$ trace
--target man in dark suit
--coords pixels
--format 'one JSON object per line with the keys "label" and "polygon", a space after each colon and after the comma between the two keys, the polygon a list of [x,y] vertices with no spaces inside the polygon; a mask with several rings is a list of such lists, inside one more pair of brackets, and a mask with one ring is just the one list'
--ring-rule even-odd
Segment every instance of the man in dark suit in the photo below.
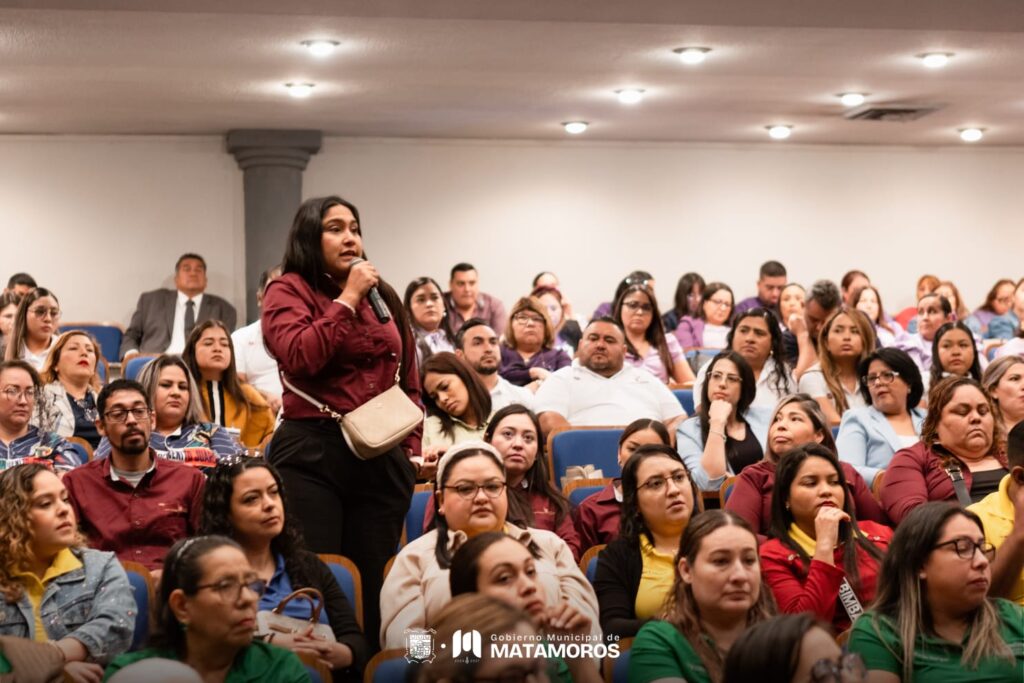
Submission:
{"label": "man in dark suit", "polygon": [[206,262],[199,254],[186,253],[177,260],[175,272],[175,290],[163,289],[154,290],[141,295],[129,326],[125,333],[120,350],[122,359],[126,361],[132,356],[140,354],[179,353],[183,351],[189,335],[196,324],[210,319],[221,320],[231,330],[235,329],[237,313],[234,307],[222,298],[204,292],[207,285]]}

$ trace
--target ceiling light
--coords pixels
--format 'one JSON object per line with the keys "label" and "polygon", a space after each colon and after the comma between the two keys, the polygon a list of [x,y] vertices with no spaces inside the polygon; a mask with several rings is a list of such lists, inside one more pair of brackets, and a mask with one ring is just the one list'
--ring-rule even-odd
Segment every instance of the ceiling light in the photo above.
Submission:
{"label": "ceiling light", "polygon": [[965,128],[959,129],[959,133],[962,140],[966,142],[976,142],[981,140],[985,129],[981,128]]}
{"label": "ceiling light", "polygon": [[790,137],[793,127],[790,125],[775,125],[766,127],[771,138],[778,140],[783,140]]}
{"label": "ceiling light", "polygon": [[855,107],[865,103],[866,95],[862,93],[849,92],[847,93],[842,93],[838,95],[843,105],[847,107]]}
{"label": "ceiling light", "polygon": [[566,132],[573,135],[578,135],[586,131],[589,125],[587,122],[579,121],[572,122],[565,122],[562,124]]}
{"label": "ceiling light", "polygon": [[711,50],[705,47],[685,47],[672,50],[678,55],[681,62],[685,64],[692,65],[700,64],[705,60],[706,56]]}
{"label": "ceiling light", "polygon": [[289,96],[296,98],[306,98],[310,96],[315,85],[311,83],[288,83],[284,85],[288,90]]}
{"label": "ceiling light", "polygon": [[925,53],[918,55],[925,67],[934,69],[941,68],[947,65],[951,57],[953,57],[953,53],[945,52],[933,52],[931,53]]}
{"label": "ceiling light", "polygon": [[642,89],[621,89],[616,91],[615,91],[618,97],[620,103],[629,105],[639,103],[643,98],[645,91]]}
{"label": "ceiling light", "polygon": [[321,58],[331,55],[339,44],[339,41],[327,40],[305,40],[300,43],[308,49],[313,56]]}

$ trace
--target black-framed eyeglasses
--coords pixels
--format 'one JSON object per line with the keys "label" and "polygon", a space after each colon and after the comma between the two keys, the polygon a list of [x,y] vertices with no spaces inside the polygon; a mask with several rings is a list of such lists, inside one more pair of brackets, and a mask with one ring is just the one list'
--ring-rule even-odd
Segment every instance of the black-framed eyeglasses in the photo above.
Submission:
{"label": "black-framed eyeglasses", "polygon": [[105,413],[106,419],[116,423],[122,423],[126,421],[129,413],[139,422],[145,420],[150,416],[150,412],[149,408],[143,407],[136,407],[131,409],[117,408],[111,409]]}
{"label": "black-framed eyeglasses", "polygon": [[531,325],[529,324],[543,325],[544,321],[543,317],[521,313],[518,313],[511,319],[515,322],[517,322],[523,325]]}
{"label": "black-framed eyeglasses", "polygon": [[256,578],[249,579],[242,581],[236,578],[227,578],[211,584],[205,584],[196,586],[196,591],[207,589],[212,590],[223,602],[237,602],[241,597],[243,587],[247,588],[257,596],[257,598],[262,597],[267,588],[267,582],[262,579]]}
{"label": "black-framed eyeglasses", "polygon": [[995,558],[996,552],[996,547],[987,541],[977,542],[965,537],[961,537],[937,544],[932,549],[937,549],[947,546],[951,546],[960,558],[966,560],[972,560],[976,551],[980,551],[990,562]]}
{"label": "black-framed eyeglasses", "polygon": [[626,308],[634,312],[649,313],[653,311],[653,307],[651,304],[634,301],[629,301],[622,304],[624,308]]}
{"label": "black-framed eyeglasses", "polygon": [[876,374],[870,374],[864,377],[864,382],[867,387],[870,387],[876,385],[886,386],[890,385],[900,376],[898,372],[894,371],[883,371]]}
{"label": "black-framed eyeglasses", "polygon": [[479,491],[483,490],[486,496],[493,499],[499,497],[505,488],[506,482],[498,480],[494,480],[479,484],[468,482],[464,482],[451,486],[444,486],[443,489],[452,490],[460,497],[467,500],[471,500],[476,497]]}
{"label": "black-framed eyeglasses", "polygon": [[811,679],[813,683],[853,683],[857,681],[862,681],[866,678],[867,670],[859,654],[855,653],[849,653],[842,656],[838,661],[831,659],[821,659],[812,666],[811,673]]}
{"label": "black-framed eyeglasses", "polygon": [[667,478],[662,476],[654,476],[638,486],[638,488],[647,490],[653,493],[659,493],[664,490],[670,479],[676,487],[681,489],[685,486],[689,478],[688,474],[684,471],[677,471]]}

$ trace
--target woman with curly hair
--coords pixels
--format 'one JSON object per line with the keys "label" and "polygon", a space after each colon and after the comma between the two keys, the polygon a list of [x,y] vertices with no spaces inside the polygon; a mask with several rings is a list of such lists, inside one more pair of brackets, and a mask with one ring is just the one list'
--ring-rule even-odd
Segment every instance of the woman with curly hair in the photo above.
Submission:
{"label": "woman with curly hair", "polygon": [[[358,624],[353,610],[327,566],[314,554],[306,550],[294,518],[289,516],[281,478],[274,467],[261,458],[241,457],[223,460],[210,475],[205,488],[201,533],[205,535],[223,535],[238,542],[259,579],[266,581],[266,589],[259,602],[259,610],[272,610],[288,595],[301,588],[314,588],[323,595],[324,607],[319,616],[320,622],[330,625],[337,642],[327,642],[303,635],[273,634],[273,644],[298,652],[308,652],[325,661],[336,673],[335,680],[361,680],[361,670],[368,656],[368,646]],[[311,603],[293,599],[284,609],[284,615],[306,620],[311,618]]]}
{"label": "woman with curly hair", "polygon": [[127,576],[113,553],[84,548],[67,491],[56,474],[41,464],[26,464],[5,470],[0,476],[0,588],[2,596],[0,634],[49,643],[59,651],[64,661],[66,679],[79,683],[98,681],[106,663],[129,648],[134,628],[136,608]]}

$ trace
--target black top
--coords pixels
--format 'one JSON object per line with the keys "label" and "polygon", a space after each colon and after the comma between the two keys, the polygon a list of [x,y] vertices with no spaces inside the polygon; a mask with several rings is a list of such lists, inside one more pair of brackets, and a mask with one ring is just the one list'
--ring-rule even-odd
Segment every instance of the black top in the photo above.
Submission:
{"label": "black top", "polygon": [[639,543],[630,543],[620,538],[611,541],[599,554],[594,583],[594,588],[598,598],[600,611],[599,616],[602,630],[606,635],[616,635],[622,638],[635,636],[641,627],[648,620],[636,618],[635,607],[636,599],[642,577],[643,565]]}
{"label": "black top", "polygon": [[79,400],[68,394],[67,395],[74,417],[74,429],[73,436],[85,439],[94,450],[98,447],[101,438],[94,422],[99,418],[93,392],[87,391],[85,397]]}
{"label": "black top", "polygon": [[739,475],[742,469],[763,459],[764,455],[764,448],[757,439],[749,424],[745,424],[745,435],[744,440],[737,440],[727,435],[725,446],[727,460],[734,474]]}
{"label": "black top", "polygon": [[970,492],[969,492],[972,503],[976,503],[980,501],[989,494],[997,491],[1001,480],[1008,473],[1006,469],[1000,467],[996,469],[977,472],[972,472],[972,482]]}

